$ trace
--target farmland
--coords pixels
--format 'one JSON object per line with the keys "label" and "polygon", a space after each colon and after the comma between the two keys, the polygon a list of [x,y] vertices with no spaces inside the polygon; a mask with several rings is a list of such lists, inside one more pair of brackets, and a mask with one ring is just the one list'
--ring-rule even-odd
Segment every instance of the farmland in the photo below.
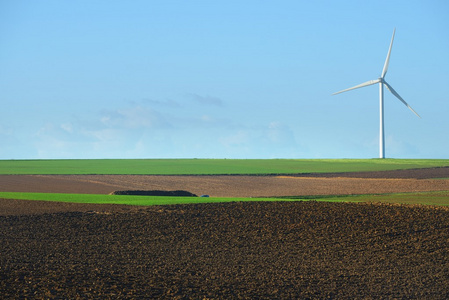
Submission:
{"label": "farmland", "polygon": [[[182,298],[420,298],[444,299],[449,297],[449,209],[449,160],[193,160],[104,160],[0,161],[0,253],[0,292],[4,297],[41,298]],[[112,191],[127,190],[185,190],[199,195],[208,193],[211,197],[170,197],[109,195]]]}
{"label": "farmland", "polygon": [[260,159],[142,159],[118,159],[108,160],[94,159],[92,160],[0,160],[0,174],[82,174],[165,175],[212,175],[235,174],[251,174],[255,175],[274,174],[334,173],[349,172],[381,171],[407,169],[442,167],[449,166],[449,160],[401,159],[294,159],[272,159],[268,160]]}
{"label": "farmland", "polygon": [[137,207],[116,205],[74,204],[59,212],[15,215],[0,217],[0,228],[2,235],[0,266],[0,290],[4,298],[193,298],[197,299],[212,298],[240,299],[261,298],[290,299],[294,298],[345,299],[379,298],[446,299],[449,295],[448,277],[449,273],[449,211],[418,206],[378,205],[306,201],[302,202],[240,202]]}

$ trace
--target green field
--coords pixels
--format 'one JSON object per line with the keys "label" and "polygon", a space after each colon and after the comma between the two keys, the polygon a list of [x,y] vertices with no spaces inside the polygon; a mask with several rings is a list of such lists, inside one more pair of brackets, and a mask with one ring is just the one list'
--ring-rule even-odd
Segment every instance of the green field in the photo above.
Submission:
{"label": "green field", "polygon": [[94,159],[90,160],[0,160],[0,174],[111,174],[161,175],[196,175],[227,174],[254,174],[252,175],[315,173],[340,172],[375,171],[438,167],[449,166],[449,160],[405,159],[247,159],[127,159]]}
{"label": "green field", "polygon": [[154,196],[138,196],[116,195],[82,194],[41,193],[5,192],[0,192],[0,198],[26,200],[34,200],[64,202],[79,203],[108,204],[119,204],[144,206],[159,205],[183,204],[202,203],[234,202],[243,201],[310,201],[347,202],[363,202],[386,203],[416,204],[446,206],[449,206],[449,191],[439,191],[437,192],[403,193],[376,195],[326,196],[305,196],[291,197],[269,198],[226,198],[212,197],[208,198],[198,197],[176,197]]}
{"label": "green field", "polygon": [[[180,204],[203,203],[225,202],[248,201],[275,201],[280,199],[272,198],[229,198],[207,197],[182,197],[160,196],[140,196],[118,195],[88,194],[73,194],[51,193],[34,193],[12,192],[0,192],[0,198],[26,200],[56,201],[57,202],[85,203],[102,204],[114,204],[137,205],[142,206]],[[288,201],[296,201],[296,199],[285,199]]]}

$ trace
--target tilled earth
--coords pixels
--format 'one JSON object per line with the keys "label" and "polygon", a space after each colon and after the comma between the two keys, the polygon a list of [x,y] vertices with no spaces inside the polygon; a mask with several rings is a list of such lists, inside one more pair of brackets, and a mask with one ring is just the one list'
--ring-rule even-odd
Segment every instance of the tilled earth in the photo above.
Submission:
{"label": "tilled earth", "polygon": [[278,196],[358,194],[432,191],[449,191],[449,179],[437,179],[441,178],[449,178],[449,167],[424,169],[375,172],[310,174],[284,176],[162,176],[140,175],[0,175],[0,191],[21,192],[88,193],[107,194],[119,190],[184,190],[199,195],[206,194],[217,197],[263,197]]}
{"label": "tilled earth", "polygon": [[449,295],[449,210],[415,206],[305,202],[250,203],[204,204],[164,206],[127,210],[123,207],[115,207],[112,212],[102,211],[68,212],[0,217],[0,291],[3,298],[191,298],[196,299],[219,298],[278,298],[288,299],[297,298],[390,298],[447,299]]}
{"label": "tilled earth", "polygon": [[[203,299],[268,298],[275,299],[310,298],[325,299],[358,298],[369,299],[388,298],[449,299],[449,210],[444,208],[421,206],[313,202],[264,202],[200,204],[141,207],[132,206],[61,203],[0,199],[0,298],[130,298]],[[91,180],[83,182],[92,188],[87,192],[99,192],[99,187],[115,190],[126,184]],[[447,177],[433,174],[423,177],[407,177],[389,176],[390,180],[414,180],[421,182],[447,182],[428,178]],[[7,190],[8,184],[1,183],[10,180],[3,176],[0,181],[0,190]],[[148,186],[149,182],[147,178],[142,182],[130,180],[137,190],[143,182]],[[71,186],[68,182],[66,186],[57,184],[54,188],[66,192]],[[288,178],[298,193],[298,178]],[[33,184],[22,186],[22,191],[30,191]],[[184,186],[184,190],[195,192],[195,186]],[[257,190],[251,185],[249,195]],[[352,187],[363,186],[363,182],[358,182]]]}

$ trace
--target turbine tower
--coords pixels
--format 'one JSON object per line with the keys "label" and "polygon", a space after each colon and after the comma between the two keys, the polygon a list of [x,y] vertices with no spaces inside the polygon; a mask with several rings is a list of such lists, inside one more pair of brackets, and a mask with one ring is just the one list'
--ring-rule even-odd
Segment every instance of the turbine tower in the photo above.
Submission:
{"label": "turbine tower", "polygon": [[387,72],[393,43],[395,33],[395,29],[394,29],[386,60],[381,74],[380,78],[375,80],[371,80],[350,88],[337,92],[332,95],[334,95],[355,89],[379,83],[379,88],[380,110],[380,133],[379,137],[380,147],[379,158],[385,158],[385,147],[384,124],[384,98],[383,100],[384,94],[383,90],[384,84],[388,90],[395,96],[412,111],[416,115],[421,118],[405,101],[384,79]]}

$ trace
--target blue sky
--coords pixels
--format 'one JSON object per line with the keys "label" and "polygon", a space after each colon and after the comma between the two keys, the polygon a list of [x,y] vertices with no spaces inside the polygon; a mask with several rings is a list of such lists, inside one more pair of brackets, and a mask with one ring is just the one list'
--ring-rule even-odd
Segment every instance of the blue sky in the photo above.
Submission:
{"label": "blue sky", "polygon": [[396,33],[386,80],[423,118],[418,118],[391,94],[385,90],[386,156],[394,158],[449,158],[449,17],[449,1],[249,1],[40,1],[0,0],[0,159],[115,158],[378,158],[379,110],[377,85],[332,96],[335,92],[380,76],[394,27]]}

